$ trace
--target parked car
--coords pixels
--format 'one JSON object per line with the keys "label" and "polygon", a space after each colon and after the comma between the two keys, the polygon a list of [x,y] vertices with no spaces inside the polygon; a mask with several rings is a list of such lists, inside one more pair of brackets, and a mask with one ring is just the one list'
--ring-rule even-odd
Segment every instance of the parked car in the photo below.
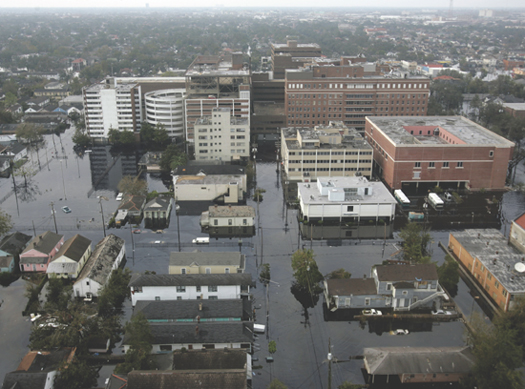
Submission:
{"label": "parked car", "polygon": [[116,195],[116,200],[119,201],[121,201],[123,198],[123,193],[118,193],[117,197]]}
{"label": "parked car", "polygon": [[382,315],[382,312],[380,310],[372,309],[366,309],[362,311],[362,315],[367,316],[375,316]]}
{"label": "parked car", "polygon": [[434,315],[452,315],[452,312],[450,311],[445,311],[440,309],[438,310],[434,310],[431,312],[433,316]]}
{"label": "parked car", "polygon": [[73,211],[67,206],[63,206],[62,209],[63,212],[66,213],[70,213]]}
{"label": "parked car", "polygon": [[135,234],[140,234],[141,232],[141,230],[139,229],[134,229],[132,232]]}
{"label": "parked car", "polygon": [[409,330],[405,329],[397,329],[393,331],[393,334],[396,335],[405,335],[409,334]]}
{"label": "parked car", "polygon": [[192,240],[193,245],[194,244],[209,244],[210,240],[209,241],[209,237],[198,237]]}

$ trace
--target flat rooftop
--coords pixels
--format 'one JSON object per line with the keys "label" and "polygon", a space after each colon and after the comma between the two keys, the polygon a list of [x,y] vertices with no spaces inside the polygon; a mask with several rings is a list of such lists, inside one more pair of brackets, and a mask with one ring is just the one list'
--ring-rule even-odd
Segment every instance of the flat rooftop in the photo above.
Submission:
{"label": "flat rooftop", "polygon": [[513,294],[520,293],[525,293],[525,272],[516,271],[516,266],[525,268],[525,255],[520,253],[508,244],[507,238],[496,229],[470,229],[464,231],[450,233],[473,257],[477,258],[507,291]]}
{"label": "flat rooftop", "polygon": [[241,184],[243,180],[243,175],[214,175],[206,176],[190,175],[192,176],[184,175],[179,176],[174,176],[174,181],[176,185],[209,185],[222,184],[237,183]]}
{"label": "flat rooftop", "polygon": [[358,131],[353,128],[348,128],[348,135],[343,135],[341,143],[337,144],[323,143],[319,143],[318,146],[304,145],[306,144],[301,145],[297,139],[297,132],[298,130],[303,140],[314,140],[319,139],[320,136],[337,136],[340,134],[335,134],[324,130],[323,127],[319,126],[314,129],[308,128],[283,128],[283,135],[286,140],[286,144],[289,150],[311,150],[344,149],[367,150],[372,150],[371,145],[360,135]]}
{"label": "flat rooftop", "polygon": [[[374,125],[394,142],[397,146],[404,145],[439,145],[448,144],[449,146],[482,145],[484,146],[495,145],[507,147],[513,147],[514,143],[461,116],[429,116],[407,117],[380,117],[370,116],[365,119]],[[462,143],[451,143],[433,134],[436,128],[444,131],[459,139]],[[423,128],[423,134],[429,130],[431,135],[418,136],[420,128]],[[414,130],[414,135],[411,134],[410,130]]]}
{"label": "flat rooftop", "polygon": [[[393,203],[397,202],[383,183],[376,181],[369,181],[364,177],[318,177],[318,181],[324,187],[328,187],[345,192],[345,199],[342,203],[354,204],[357,203],[362,204]],[[305,204],[320,204],[335,203],[329,200],[327,195],[322,196],[319,191],[316,183],[298,183],[298,191]],[[351,193],[344,190],[349,188],[372,188],[372,194],[365,196]]]}

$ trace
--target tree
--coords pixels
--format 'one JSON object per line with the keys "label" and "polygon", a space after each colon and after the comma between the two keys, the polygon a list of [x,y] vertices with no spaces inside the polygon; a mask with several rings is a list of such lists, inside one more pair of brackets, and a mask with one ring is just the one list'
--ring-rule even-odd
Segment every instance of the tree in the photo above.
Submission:
{"label": "tree", "polygon": [[59,374],[56,375],[54,383],[54,388],[59,389],[79,389],[95,387],[97,384],[98,372],[84,361],[82,361],[75,357],[72,362],[64,364],[59,368]]}
{"label": "tree", "polygon": [[328,279],[347,279],[351,278],[351,273],[346,271],[345,269],[341,268],[342,269],[335,270],[330,273],[325,277]]}
{"label": "tree", "polygon": [[29,164],[25,164],[18,167],[13,171],[13,175],[16,177],[23,177],[24,179],[24,186],[27,187],[28,183],[28,178],[34,177],[33,176],[37,173],[36,172]]}
{"label": "tree", "polygon": [[273,355],[276,351],[276,342],[273,340],[271,340],[268,344],[268,352]]}
{"label": "tree", "polygon": [[0,208],[0,235],[4,235],[9,232],[12,228],[13,224],[12,226],[11,216],[2,210]]}
{"label": "tree", "polygon": [[16,95],[10,92],[8,92],[7,94],[6,92],[4,103],[5,107],[9,107],[17,103],[17,99]]}
{"label": "tree", "polygon": [[314,258],[314,253],[312,249],[303,250],[299,249],[292,256],[291,266],[294,272],[293,275],[298,285],[309,290],[311,294],[319,294],[322,290],[319,285],[319,284],[324,278],[318,268],[318,266]]}
{"label": "tree", "polygon": [[259,273],[259,278],[260,282],[267,286],[270,281],[271,277],[270,270],[270,264],[266,263],[265,263],[260,267],[262,268],[260,274]]}
{"label": "tree", "polygon": [[120,309],[126,298],[129,297],[129,289],[128,284],[131,278],[131,269],[120,269],[120,268],[113,271],[107,284],[104,286],[99,294],[98,303],[99,314],[102,316],[107,316],[116,309]]}
{"label": "tree", "polygon": [[414,263],[430,263],[431,258],[428,254],[428,248],[431,238],[430,234],[417,223],[413,222],[409,222],[401,231],[400,236],[403,241],[403,256],[404,260]]}
{"label": "tree", "polygon": [[126,374],[132,370],[150,370],[155,368],[155,364],[151,358],[152,340],[150,325],[145,316],[140,312],[131,317],[130,321],[126,324],[125,329],[127,340],[130,347],[125,356],[125,362],[116,366],[115,371],[118,374]]}
{"label": "tree", "polygon": [[339,384],[338,389],[361,389],[365,386],[364,385],[356,384],[346,381],[347,382],[343,382],[340,386]]}
{"label": "tree", "polygon": [[16,131],[16,136],[21,142],[26,143],[32,144],[37,143],[43,140],[42,134],[43,130],[42,128],[31,123],[22,123],[17,126]]}
{"label": "tree", "polygon": [[279,380],[277,379],[273,379],[267,388],[268,389],[288,389],[288,387]]}
{"label": "tree", "polygon": [[451,257],[448,254],[445,258],[445,262],[440,266],[438,266],[437,270],[439,279],[439,283],[450,293],[454,296],[457,292],[457,285],[459,281],[459,266],[457,262]]}
{"label": "tree", "polygon": [[117,186],[118,190],[123,193],[133,195],[138,195],[147,196],[147,181],[130,176],[124,176],[121,180]]}
{"label": "tree", "polygon": [[87,148],[91,143],[91,138],[88,134],[81,130],[77,128],[73,136],[72,137],[72,141],[77,145],[83,148]]}
{"label": "tree", "polygon": [[66,311],[72,296],[72,287],[69,285],[65,285],[63,278],[50,278],[48,284],[47,289],[45,309],[48,311],[52,310],[55,311]]}
{"label": "tree", "polygon": [[186,165],[188,158],[186,154],[177,144],[171,144],[163,151],[160,163],[160,168],[164,171],[170,171],[174,169],[179,166]]}

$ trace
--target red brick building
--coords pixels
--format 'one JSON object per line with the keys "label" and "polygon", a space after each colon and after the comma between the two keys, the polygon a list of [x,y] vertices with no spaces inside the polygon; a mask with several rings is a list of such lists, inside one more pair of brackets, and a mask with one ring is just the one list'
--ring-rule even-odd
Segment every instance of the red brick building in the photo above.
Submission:
{"label": "red brick building", "polygon": [[438,116],[434,117],[366,117],[365,137],[376,151],[373,153],[376,170],[391,189],[401,189],[410,193],[425,191],[437,185],[444,189],[469,188],[475,190],[484,189],[495,190],[504,188],[508,165],[514,150],[514,143],[461,116]]}
{"label": "red brick building", "polygon": [[286,71],[285,86],[285,114],[287,121],[287,127],[312,128],[317,125],[325,125],[332,121],[343,121],[346,126],[352,127],[361,132],[365,130],[365,116],[426,116],[429,92],[429,79],[421,76],[413,77],[406,74],[394,74],[382,75],[385,69],[374,63],[352,63],[343,59],[340,66],[314,66],[307,68]]}

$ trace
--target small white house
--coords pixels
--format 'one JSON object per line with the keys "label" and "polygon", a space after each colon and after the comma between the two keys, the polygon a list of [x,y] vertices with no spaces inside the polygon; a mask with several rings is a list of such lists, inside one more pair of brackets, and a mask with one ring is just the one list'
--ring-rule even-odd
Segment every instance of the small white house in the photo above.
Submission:
{"label": "small white house", "polygon": [[203,212],[201,215],[201,222],[200,220],[201,227],[253,227],[255,219],[255,209],[250,206],[216,206],[210,206],[208,211]]}
{"label": "small white house", "polygon": [[370,182],[364,177],[318,177],[317,183],[298,183],[298,194],[302,217],[308,221],[326,220],[341,221],[382,220],[386,222],[395,219],[396,200],[382,182]]}
{"label": "small white house", "polygon": [[134,307],[137,301],[142,300],[159,301],[163,300],[212,299],[238,299],[244,297],[249,297],[250,289],[254,284],[250,274],[232,273],[228,274],[167,274],[157,275],[149,274],[145,275],[137,274],[133,275],[128,285],[131,291],[132,306]]}
{"label": "small white house", "polygon": [[117,236],[110,234],[98,243],[91,256],[78,276],[76,281],[73,285],[74,297],[86,297],[89,292],[93,296],[97,297],[101,288],[107,284],[111,275],[112,271],[118,268],[125,256],[125,241]]}

